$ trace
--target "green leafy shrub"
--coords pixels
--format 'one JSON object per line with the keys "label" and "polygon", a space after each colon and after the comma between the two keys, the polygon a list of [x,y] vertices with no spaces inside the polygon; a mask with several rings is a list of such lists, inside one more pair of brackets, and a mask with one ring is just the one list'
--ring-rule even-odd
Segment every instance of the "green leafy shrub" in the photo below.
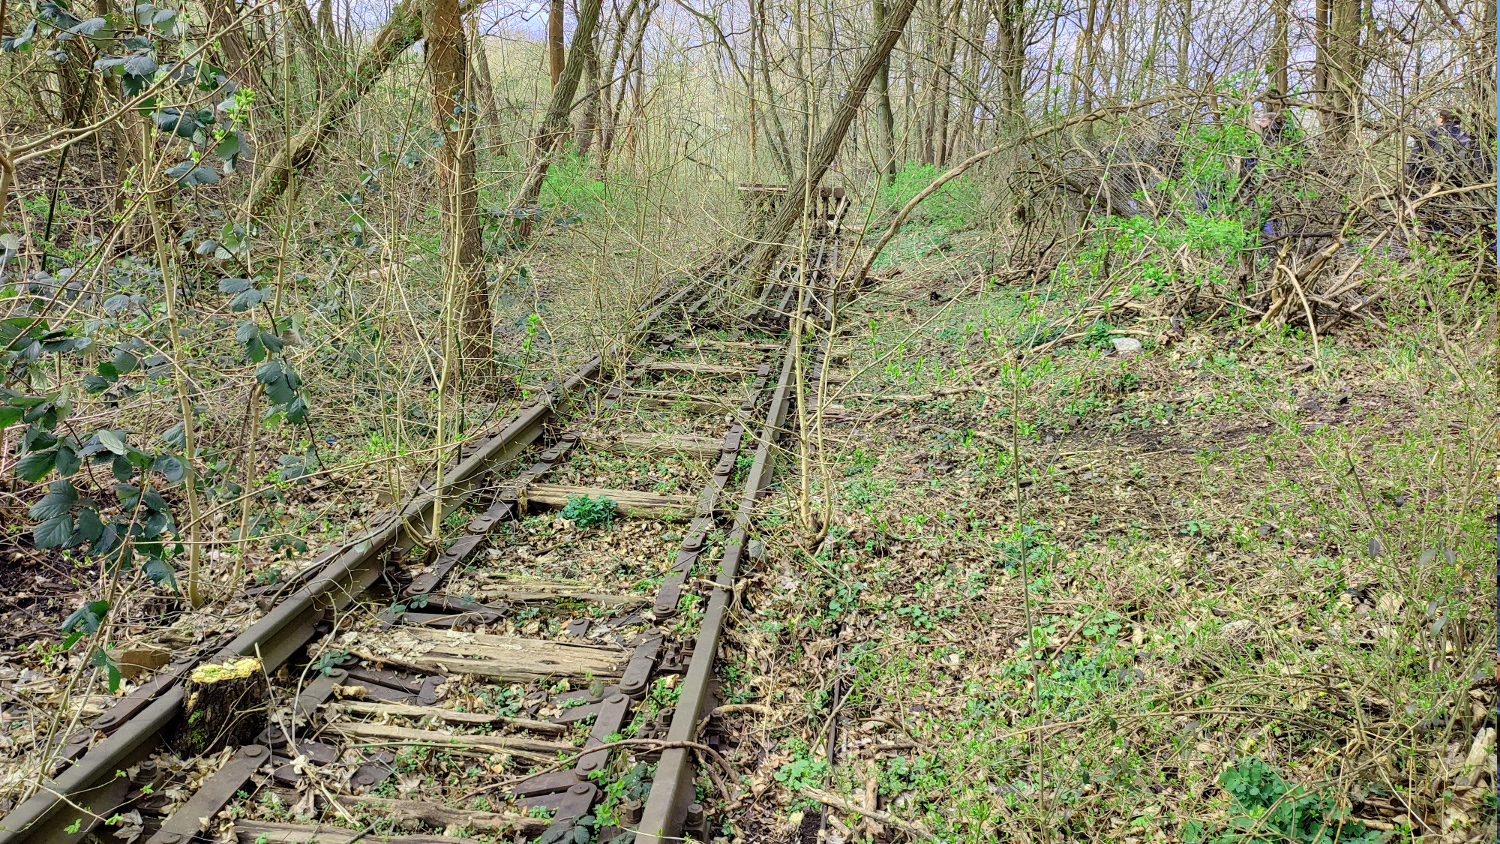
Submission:
{"label": "green leafy shrub", "polygon": [[616,503],[605,496],[592,497],[584,495],[576,495],[570,497],[561,511],[562,517],[569,519],[582,528],[589,528],[609,525],[616,517]]}
{"label": "green leafy shrub", "polygon": [[787,750],[793,758],[778,768],[773,774],[773,778],[784,785],[796,797],[803,788],[823,788],[829,771],[828,761],[814,758],[805,742],[798,739],[793,739],[788,742]]}
{"label": "green leafy shrub", "polygon": [[[913,215],[932,224],[955,228],[969,225],[975,219],[981,203],[980,186],[966,175],[955,178],[924,200]],[[894,179],[882,187],[877,197],[877,206],[883,209],[898,210],[947,170],[934,165],[909,163],[896,173]]]}
{"label": "green leafy shrub", "polygon": [[[1380,844],[1386,840],[1385,834],[1367,828],[1362,822],[1348,819],[1349,809],[1338,806],[1332,798],[1319,792],[1310,792],[1302,786],[1289,784],[1273,769],[1258,758],[1250,757],[1225,771],[1220,777],[1219,783],[1232,797],[1236,813],[1231,819],[1228,830],[1213,840],[1215,844],[1241,844],[1245,842],[1276,842],[1280,844]],[[1186,841],[1204,841],[1200,825],[1191,822],[1183,835]]]}
{"label": "green leafy shrub", "polygon": [[552,208],[557,216],[565,217],[571,214],[593,216],[603,209],[607,201],[613,199],[607,185],[592,173],[588,162],[576,155],[570,154],[555,161],[549,168],[540,198],[543,207]]}

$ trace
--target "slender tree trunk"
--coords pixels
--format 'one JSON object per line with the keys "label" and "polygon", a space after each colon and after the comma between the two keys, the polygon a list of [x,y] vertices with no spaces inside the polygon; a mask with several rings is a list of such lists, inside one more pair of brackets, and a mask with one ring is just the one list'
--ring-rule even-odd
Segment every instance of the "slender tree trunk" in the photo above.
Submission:
{"label": "slender tree trunk", "polygon": [[334,20],[332,0],[320,0],[318,8],[318,27],[325,48],[330,48],[339,43],[338,31]]}
{"label": "slender tree trunk", "polygon": [[494,87],[488,53],[484,38],[479,32],[477,17],[469,17],[468,22],[469,60],[471,67],[471,81],[473,97],[480,111],[480,124],[486,130],[480,135],[498,155],[506,156],[506,148],[499,138],[499,102]]}
{"label": "slender tree trunk", "polygon": [[944,38],[946,34],[944,23],[942,0],[938,0],[937,14],[934,20],[935,31],[929,35],[929,55],[932,65],[925,89],[925,117],[923,131],[923,163],[929,165],[935,164],[937,156],[936,132],[938,113],[938,92],[942,70],[942,63],[940,59],[945,49]]}
{"label": "slender tree trunk", "polygon": [[639,121],[645,102],[646,78],[644,72],[644,28],[643,26],[640,48],[635,53],[635,67],[627,74],[631,79],[631,120],[627,129],[626,146],[627,156],[633,163],[637,152]]}
{"label": "slender tree trunk", "polygon": [[[551,99],[539,133],[523,187],[516,206],[524,209],[534,204],[539,196],[553,155],[567,134],[568,119],[585,63],[583,46],[592,38],[600,14],[601,0],[581,0],[573,41],[557,84],[553,89]],[[532,219],[528,216],[523,218],[519,233],[523,239],[531,237]]]}
{"label": "slender tree trunk", "polygon": [[377,33],[370,48],[353,69],[349,78],[329,97],[320,102],[317,109],[292,138],[290,149],[279,150],[258,172],[252,190],[252,208],[256,213],[265,214],[273,201],[286,189],[292,170],[307,167],[335,128],[399,56],[414,44],[422,32],[420,15],[411,5],[412,0],[404,0],[393,8],[389,19]]}
{"label": "slender tree trunk", "polygon": [[550,6],[548,28],[548,48],[550,79],[551,87],[555,90],[564,68],[564,0],[550,0]]}
{"label": "slender tree trunk", "polygon": [[829,166],[837,154],[881,63],[885,61],[905,27],[917,0],[897,0],[895,7],[890,11],[885,28],[875,34],[875,40],[863,59],[848,87],[847,93],[813,149],[807,170],[790,183],[787,196],[764,234],[763,245],[758,248],[749,264],[751,285],[756,291],[783,247],[782,242],[806,212],[802,203],[795,200],[820,183]]}
{"label": "slender tree trunk", "polygon": [[1024,107],[1022,81],[1027,33],[1024,25],[1022,0],[1002,0],[998,7],[998,26],[997,43],[1000,68],[1001,112],[1004,129],[1012,132],[1020,125]]}
{"label": "slender tree trunk", "polygon": [[313,102],[321,100],[325,93],[327,83],[325,77],[325,72],[319,51],[320,44],[312,18],[302,0],[286,0],[283,4],[288,25],[295,37],[298,46],[308,66],[308,72],[314,82],[316,97]]}
{"label": "slender tree trunk", "polygon": [[252,60],[250,43],[236,9],[233,0],[206,0],[204,6],[210,31],[216,35],[225,60],[226,69],[231,77],[241,84],[260,90],[266,89],[266,84]]}
{"label": "slender tree trunk", "polygon": [[598,166],[602,169],[606,167],[609,150],[613,142],[617,117],[614,96],[616,71],[627,35],[629,25],[641,0],[631,0],[625,11],[617,14],[617,28],[610,50],[609,58],[602,68],[603,86],[598,95],[602,112],[598,156]]}
{"label": "slender tree trunk", "polygon": [[[767,102],[764,110],[769,117],[770,126],[773,132],[769,133],[773,155],[788,181],[794,177],[795,169],[793,164],[787,136],[780,115],[780,110],[777,106],[777,97],[770,73],[770,50],[766,38],[764,24],[758,30],[762,57],[761,66],[763,86],[766,93]],[[762,22],[765,16],[764,7],[765,0],[751,0],[757,3],[761,11]]]}
{"label": "slender tree trunk", "polygon": [[1269,72],[1269,85],[1284,97],[1290,92],[1288,65],[1289,59],[1289,0],[1273,0],[1273,30]]}
{"label": "slender tree trunk", "polygon": [[1331,134],[1334,128],[1332,117],[1332,93],[1330,87],[1330,67],[1331,63],[1329,22],[1330,10],[1330,0],[1315,0],[1314,22],[1313,26],[1315,49],[1315,96],[1319,109],[1320,129],[1326,134]]}
{"label": "slender tree trunk", "polygon": [[[873,83],[875,93],[878,124],[879,146],[877,157],[877,172],[888,182],[893,183],[896,172],[895,126],[889,89],[890,61],[888,54],[877,70]],[[885,26],[885,0],[872,0],[874,32],[880,32]]]}
{"label": "slender tree trunk", "polygon": [[602,82],[600,75],[599,48],[596,37],[591,39],[582,46],[586,51],[584,74],[590,89],[587,94],[589,100],[583,107],[578,126],[574,134],[574,141],[580,157],[586,160],[599,122],[599,87]]}
{"label": "slender tree trunk", "polygon": [[939,95],[941,103],[937,126],[935,145],[936,149],[935,162],[940,165],[946,164],[949,154],[949,137],[951,109],[953,69],[958,40],[958,28],[962,7],[962,0],[954,0],[951,16],[944,28],[944,39],[946,43],[946,49],[940,71]]}
{"label": "slender tree trunk", "polygon": [[493,373],[492,331],[482,256],[481,232],[477,210],[476,153],[473,140],[472,95],[468,72],[467,39],[458,0],[428,0],[423,15],[426,71],[431,85],[434,128],[443,138],[435,166],[442,192],[441,221],[446,280],[451,291],[450,305],[459,312],[460,385],[473,377],[488,385]]}
{"label": "slender tree trunk", "polygon": [[[1098,0],[1088,0],[1086,25],[1081,36],[1081,46],[1084,51],[1083,60],[1079,65],[1082,111],[1089,111],[1093,109],[1094,97],[1095,77],[1098,53],[1097,45],[1098,11]],[[1187,65],[1186,46],[1187,28],[1185,24],[1182,29],[1183,37],[1183,46],[1180,52],[1180,72],[1185,74]]]}

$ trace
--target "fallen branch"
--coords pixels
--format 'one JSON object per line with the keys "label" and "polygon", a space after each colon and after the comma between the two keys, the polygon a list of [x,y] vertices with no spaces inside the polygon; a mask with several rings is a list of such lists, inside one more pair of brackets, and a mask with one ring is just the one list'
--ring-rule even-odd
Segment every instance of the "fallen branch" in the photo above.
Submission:
{"label": "fallen branch", "polygon": [[884,825],[896,828],[914,838],[930,841],[939,841],[924,825],[903,820],[887,812],[866,808],[831,793],[809,787],[805,787],[799,790],[802,795],[819,803],[844,812],[860,815]]}
{"label": "fallen branch", "polygon": [[[624,739],[587,747],[574,754],[559,759],[551,764],[531,769],[524,775],[495,782],[465,794],[459,802],[465,805],[475,797],[508,787],[540,774],[558,770],[574,764],[584,755],[618,747],[648,747],[653,750],[682,748],[695,750],[709,757],[722,768],[732,781],[737,781],[735,771],[726,759],[712,747],[695,741],[676,741],[645,739]],[[726,801],[732,797],[726,792],[722,795]]]}
{"label": "fallen branch", "polygon": [[898,232],[914,209],[925,199],[981,161],[994,155],[1040,139],[1076,125],[1097,121],[1107,117],[1149,107],[1173,99],[1172,94],[1148,98],[1124,105],[1105,107],[1064,120],[1055,125],[1032,132],[1015,139],[976,153],[953,167],[935,180],[905,204],[865,260],[853,282],[853,288],[859,289],[878,256]]}

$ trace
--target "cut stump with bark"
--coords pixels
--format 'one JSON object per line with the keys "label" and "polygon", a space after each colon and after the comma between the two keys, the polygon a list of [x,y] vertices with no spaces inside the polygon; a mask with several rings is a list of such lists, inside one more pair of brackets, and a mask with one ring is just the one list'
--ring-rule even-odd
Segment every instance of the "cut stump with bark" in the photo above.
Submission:
{"label": "cut stump with bark", "polygon": [[219,664],[202,665],[193,670],[186,681],[184,703],[171,743],[176,751],[184,757],[212,754],[226,747],[236,747],[252,744],[269,725],[269,694],[268,681],[260,660],[252,656]]}

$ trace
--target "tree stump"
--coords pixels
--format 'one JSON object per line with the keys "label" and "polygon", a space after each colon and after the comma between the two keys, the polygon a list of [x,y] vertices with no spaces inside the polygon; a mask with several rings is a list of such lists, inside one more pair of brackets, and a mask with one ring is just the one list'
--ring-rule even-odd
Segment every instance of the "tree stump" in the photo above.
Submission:
{"label": "tree stump", "polygon": [[269,694],[268,681],[259,658],[247,657],[221,664],[203,665],[193,670],[186,681],[184,703],[171,744],[178,754],[184,758],[215,753],[224,748],[252,744],[269,725]]}

